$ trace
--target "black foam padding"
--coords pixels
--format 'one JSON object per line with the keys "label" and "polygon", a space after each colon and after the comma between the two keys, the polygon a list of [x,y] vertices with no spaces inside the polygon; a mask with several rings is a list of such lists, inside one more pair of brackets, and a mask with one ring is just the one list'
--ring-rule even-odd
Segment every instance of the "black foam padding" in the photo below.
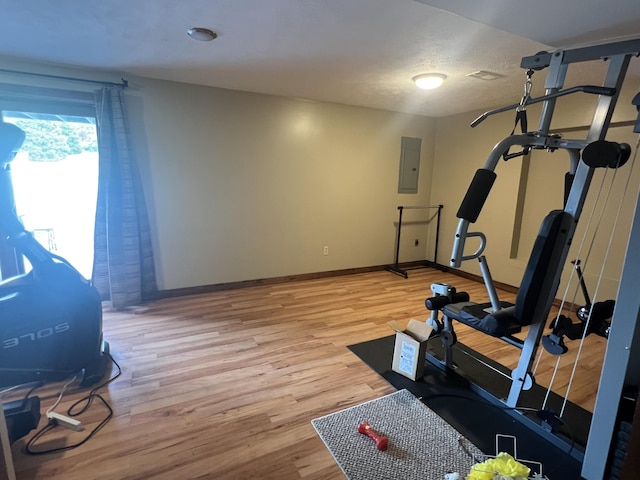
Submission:
{"label": "black foam padding", "polygon": [[495,172],[485,169],[478,169],[475,174],[470,186],[457,213],[457,217],[463,219],[467,220],[472,223],[476,221],[480,213],[496,178]]}
{"label": "black foam padding", "polygon": [[465,302],[469,301],[470,297],[468,293],[466,292],[458,292],[452,296],[452,301],[455,302]]}
{"label": "black foam padding", "polygon": [[640,133],[640,92],[633,97],[632,104],[635,105],[639,113],[638,118],[637,116],[636,122],[634,128],[634,133]]}
{"label": "black foam padding", "polygon": [[572,187],[575,176],[576,175],[569,173],[571,172],[567,172],[565,175],[564,184],[564,201],[563,205],[566,205],[569,197],[570,191]]}
{"label": "black foam padding", "polygon": [[446,305],[451,303],[468,302],[470,298],[468,292],[457,292],[451,297],[444,295],[439,295],[425,299],[425,305],[428,310],[440,310]]}
{"label": "black foam padding", "polygon": [[616,168],[618,168],[626,164],[629,159],[631,155],[632,150],[630,145],[626,143],[621,143],[620,146],[621,157],[619,163],[618,163]]}
{"label": "black foam padding", "polygon": [[447,316],[484,333],[496,337],[501,337],[515,334],[521,331],[521,327],[515,322],[513,317],[514,305],[508,302],[500,302],[501,310],[490,314],[488,312],[492,307],[491,303],[478,304],[469,302],[463,302],[444,306],[443,313]]}
{"label": "black foam padding", "polygon": [[432,311],[441,309],[448,304],[451,303],[450,299],[444,295],[438,295],[433,297],[427,298],[425,301],[425,305],[428,310]]}
{"label": "black foam padding", "polygon": [[530,325],[532,321],[541,288],[545,281],[552,257],[563,244],[563,237],[559,236],[564,220],[571,215],[561,210],[556,210],[549,213],[544,219],[535,242],[516,297],[515,318],[518,323],[523,326]]}
{"label": "black foam padding", "polygon": [[585,147],[582,153],[582,159],[589,167],[596,168],[618,168],[624,165],[630,157],[631,149],[628,144],[621,144],[604,140],[599,140],[591,143]]}
{"label": "black foam padding", "polygon": [[616,94],[616,89],[612,87],[599,86],[595,85],[585,85],[580,87],[584,93],[600,95],[608,96],[612,96]]}

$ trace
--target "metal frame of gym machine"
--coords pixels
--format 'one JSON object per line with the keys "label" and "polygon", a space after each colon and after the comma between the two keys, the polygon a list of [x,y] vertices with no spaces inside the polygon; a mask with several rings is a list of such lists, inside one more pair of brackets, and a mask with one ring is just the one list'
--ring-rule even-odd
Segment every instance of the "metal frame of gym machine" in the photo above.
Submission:
{"label": "metal frame of gym machine", "polygon": [[[485,113],[471,125],[476,125],[489,115],[543,102],[537,131],[509,136],[496,145],[489,156],[484,168],[493,171],[501,158],[513,146],[521,146],[527,151],[533,149],[564,150],[568,152],[573,165],[577,165],[573,182],[564,209],[570,216],[570,221],[564,225],[564,246],[560,255],[553,259],[543,282],[535,308],[534,317],[523,346],[518,365],[513,373],[513,378],[506,404],[514,408],[531,377],[530,372],[554,300],[573,236],[588,193],[594,170],[579,159],[581,150],[589,143],[605,139],[631,57],[640,55],[640,39],[581,48],[540,53],[522,58],[521,67],[528,70],[548,69],[545,86],[545,94],[537,99],[528,98],[519,105],[514,105]],[[640,347],[640,299],[640,252],[632,246],[640,244],[640,199],[638,199],[630,234],[620,284],[589,434],[583,460],[582,475],[587,480],[602,479],[606,467],[623,389],[629,386],[637,387],[640,383]],[[598,101],[590,128],[585,140],[568,140],[548,133],[557,97],[575,92],[584,92],[598,95]],[[562,90],[569,64],[597,60],[608,61],[608,68],[602,87],[583,86]],[[460,218],[455,238],[452,266],[458,267],[461,261],[480,257],[485,243],[484,233],[468,231],[470,221]],[[475,254],[465,257],[463,253],[465,240],[470,237],[481,237],[481,246]],[[489,275],[487,285],[491,293],[491,280]]]}

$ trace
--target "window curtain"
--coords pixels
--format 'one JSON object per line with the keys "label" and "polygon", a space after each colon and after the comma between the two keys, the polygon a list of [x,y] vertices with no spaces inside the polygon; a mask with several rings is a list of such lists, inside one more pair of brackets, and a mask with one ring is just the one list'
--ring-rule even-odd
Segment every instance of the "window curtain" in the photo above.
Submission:
{"label": "window curtain", "polygon": [[149,223],[140,176],[130,144],[130,135],[126,114],[123,89],[119,87],[104,87],[96,92],[96,111],[99,157],[99,171],[97,204],[94,241],[94,257],[92,281],[104,301],[110,301],[113,308],[120,309],[139,304],[154,297],[157,289]]}

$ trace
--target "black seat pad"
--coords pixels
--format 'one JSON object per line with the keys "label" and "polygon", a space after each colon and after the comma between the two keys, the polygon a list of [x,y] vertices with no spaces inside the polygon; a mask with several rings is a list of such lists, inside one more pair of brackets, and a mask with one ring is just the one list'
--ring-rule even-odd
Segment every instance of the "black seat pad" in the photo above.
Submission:
{"label": "black seat pad", "polygon": [[545,217],[534,243],[532,250],[516,299],[515,305],[505,302],[501,302],[501,309],[494,313],[487,313],[493,311],[490,303],[481,304],[466,302],[454,303],[444,306],[442,310],[444,314],[477,330],[495,337],[506,337],[519,332],[523,326],[531,325],[535,321],[547,321],[534,318],[539,309],[539,300],[546,300],[540,294],[544,287],[549,287],[548,273],[554,273],[550,266],[559,259],[568,237],[569,231],[567,227],[572,220],[571,215],[561,210],[554,210]]}
{"label": "black seat pad", "polygon": [[521,327],[515,319],[514,315],[515,307],[512,303],[506,302],[500,302],[501,309],[497,312],[493,313],[487,313],[493,310],[491,303],[487,303],[479,304],[471,302],[462,302],[447,305],[442,309],[443,313],[449,317],[467,325],[477,330],[495,337],[501,337],[511,335],[521,331]]}

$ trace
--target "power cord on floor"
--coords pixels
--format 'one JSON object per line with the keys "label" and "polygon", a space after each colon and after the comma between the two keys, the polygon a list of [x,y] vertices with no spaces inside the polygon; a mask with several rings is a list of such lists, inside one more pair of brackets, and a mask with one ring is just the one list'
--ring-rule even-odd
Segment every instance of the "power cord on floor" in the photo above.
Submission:
{"label": "power cord on floor", "polygon": [[76,380],[77,376],[78,375],[74,375],[72,379],[67,382],[62,388],[58,397],[55,403],[48,409],[47,410],[46,414],[48,415],[50,413],[55,409],[62,399],[65,392],[70,385]]}
{"label": "power cord on floor", "polygon": [[76,417],[87,411],[93,403],[94,399],[98,399],[106,408],[108,412],[107,416],[83,439],[80,442],[62,447],[45,450],[33,450],[33,447],[39,439],[60,425],[55,419],[49,419],[49,422],[32,437],[27,443],[24,450],[26,454],[33,455],[39,455],[48,454],[70,450],[78,447],[84,444],[90,439],[109,422],[113,415],[113,410],[107,401],[97,391],[109,384],[119,377],[122,373],[122,369],[112,356],[108,354],[109,358],[117,368],[117,373],[106,381],[95,387],[90,391],[88,395],[75,402],[67,411],[68,417]]}

